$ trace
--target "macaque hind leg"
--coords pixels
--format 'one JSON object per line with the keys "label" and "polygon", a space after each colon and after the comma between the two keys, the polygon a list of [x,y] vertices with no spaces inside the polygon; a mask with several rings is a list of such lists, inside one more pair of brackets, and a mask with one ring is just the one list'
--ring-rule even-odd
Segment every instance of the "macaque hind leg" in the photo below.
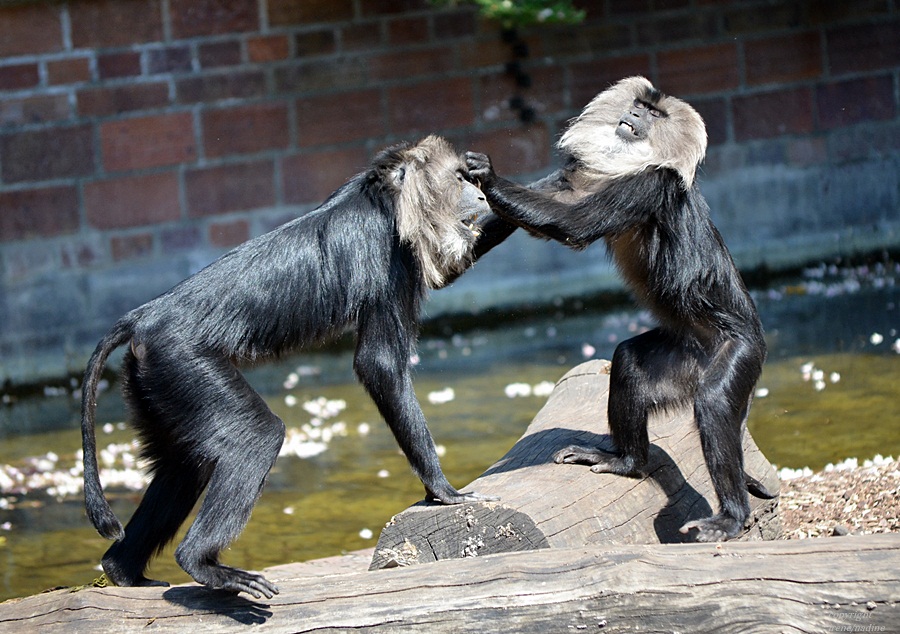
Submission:
{"label": "macaque hind leg", "polygon": [[683,534],[697,528],[697,541],[704,542],[722,541],[738,535],[750,513],[747,479],[743,466],[743,451],[741,441],[741,432],[749,412],[750,394],[759,375],[762,353],[750,342],[731,340],[719,347],[703,374],[694,402],[694,414],[699,429],[702,448],[712,482],[719,501],[720,510],[716,515],[686,523],[680,530]]}
{"label": "macaque hind leg", "polygon": [[158,463],[155,468],[155,474],[140,504],[125,528],[124,539],[113,544],[104,555],[101,565],[109,580],[118,586],[168,586],[168,583],[146,578],[144,573],[149,560],[174,538],[178,529],[188,516],[204,487],[206,481],[181,465]]}
{"label": "macaque hind leg", "polygon": [[610,473],[630,477],[644,477],[649,457],[649,441],[647,425],[650,412],[686,400],[695,382],[693,359],[660,330],[656,329],[622,342],[615,350],[611,370],[608,409],[608,422],[615,449],[611,451],[577,446],[566,447],[555,454],[554,459],[556,463],[573,463],[590,465],[594,473]]}
{"label": "macaque hind leg", "polygon": [[[154,382],[147,377],[148,366],[170,368],[170,364],[152,365],[157,358],[155,349],[148,355],[144,347],[139,360],[131,350],[126,352],[123,362],[124,393],[129,406],[131,422],[142,439],[142,455],[149,463],[153,477],[141,501],[126,527],[124,537],[109,548],[100,563],[109,580],[118,586],[167,586],[166,582],[149,579],[144,575],[148,562],[173,539],[199,498],[208,481],[209,473],[197,467],[170,437],[165,428],[168,421],[177,425],[179,421],[162,420],[157,406],[161,403]],[[164,384],[170,377],[162,377]]]}
{"label": "macaque hind leg", "polygon": [[282,421],[269,410],[265,403],[227,359],[209,355],[196,357],[190,367],[192,408],[186,410],[193,420],[182,420],[179,438],[188,447],[196,464],[211,465],[211,475],[206,493],[194,522],[176,550],[175,557],[180,566],[198,582],[213,588],[236,592],[246,592],[257,598],[264,596],[270,599],[279,590],[260,574],[245,571],[219,563],[219,554],[239,536],[248,521],[282,445],[285,431]]}
{"label": "macaque hind leg", "polygon": [[[248,521],[255,502],[261,490],[265,477],[250,477],[250,474],[230,473],[224,470],[214,473],[197,518],[176,551],[176,559],[181,567],[197,581],[211,588],[235,592],[246,592],[257,598],[264,596],[270,599],[279,590],[261,574],[227,566],[219,562],[219,553],[238,537]],[[237,460],[252,458],[251,456],[238,454],[234,456]]]}

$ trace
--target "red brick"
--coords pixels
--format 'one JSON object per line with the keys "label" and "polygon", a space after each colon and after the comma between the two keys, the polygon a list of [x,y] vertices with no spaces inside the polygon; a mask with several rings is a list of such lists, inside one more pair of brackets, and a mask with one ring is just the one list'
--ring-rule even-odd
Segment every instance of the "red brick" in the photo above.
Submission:
{"label": "red brick", "polygon": [[893,83],[890,76],[879,76],[820,85],[816,90],[816,100],[819,128],[834,129],[865,121],[876,121],[893,119],[897,114],[894,99]]}
{"label": "red brick", "polygon": [[893,69],[900,65],[900,21],[896,20],[873,25],[855,26],[827,31],[827,53],[832,73],[836,74],[883,69]]}
{"label": "red brick", "polygon": [[659,11],[670,10],[688,8],[691,4],[691,0],[654,0],[654,10]]}
{"label": "red brick", "polygon": [[110,248],[113,260],[116,262],[138,259],[147,257],[153,255],[154,239],[153,234],[147,233],[142,233],[134,235],[115,236],[110,239]]}
{"label": "red brick", "polygon": [[[427,42],[429,38],[428,20],[424,17],[403,17],[390,20],[387,25],[388,41],[391,45],[402,45],[422,43]],[[368,30],[377,32],[377,28],[367,25]],[[434,17],[437,25],[437,16]],[[475,33],[473,29],[470,33]]]}
{"label": "red brick", "polygon": [[49,85],[54,85],[85,82],[91,80],[91,73],[89,63],[89,59],[85,57],[47,61],[47,80]]}
{"label": "red brick", "polygon": [[287,59],[289,55],[289,42],[287,36],[263,36],[251,38],[247,40],[247,54],[250,62],[266,62]]}
{"label": "red brick", "polygon": [[715,145],[722,144],[728,141],[728,105],[725,99],[716,98],[714,99],[704,99],[692,100],[691,104],[700,115],[704,122],[707,131],[708,141],[709,145]]}
{"label": "red brick", "polygon": [[0,126],[51,122],[70,118],[71,112],[67,94],[53,94],[0,101]]}
{"label": "red brick", "polygon": [[29,88],[36,86],[39,81],[39,73],[37,64],[31,63],[0,66],[0,90],[13,90]]}
{"label": "red brick", "polygon": [[662,44],[669,44],[689,40],[699,40],[703,41],[715,38],[718,34],[718,19],[716,13],[709,11],[693,11],[681,14],[657,16],[653,15],[650,19],[639,22],[636,29],[638,46],[645,47]]}
{"label": "red brick", "polygon": [[231,154],[243,154],[288,147],[289,141],[288,113],[285,105],[276,102],[256,105],[221,109],[208,110],[203,113],[202,124],[205,153],[207,157],[219,157]]}
{"label": "red brick", "polygon": [[752,85],[771,83],[783,83],[819,77],[822,72],[822,61],[820,40],[818,32],[806,32],[745,42],[745,53],[747,82]]}
{"label": "red brick", "polygon": [[389,110],[390,132],[397,134],[407,134],[411,132],[428,132],[472,124],[474,117],[474,107],[472,91],[472,81],[468,78],[458,78],[424,82],[413,85],[396,87],[389,90]]}
{"label": "red brick", "polygon": [[188,46],[174,46],[170,47],[148,50],[148,72],[151,74],[177,72],[187,72],[193,69],[191,50]]}
{"label": "red brick", "polygon": [[319,91],[356,87],[366,83],[367,79],[365,67],[358,59],[344,57],[336,59],[324,59],[311,62],[305,61],[298,64],[275,69],[275,81],[276,89],[280,92],[301,92],[305,93]]}
{"label": "red brick", "polygon": [[191,113],[175,113],[163,115],[150,116],[106,122],[101,125],[100,132],[104,168],[111,171],[136,169],[176,164],[193,161],[196,156],[196,150]]}
{"label": "red brick", "polygon": [[48,3],[35,3],[27,6],[13,7],[5,7],[0,10],[0,57],[58,52],[63,49],[62,31],[60,16],[61,6]]}
{"label": "red brick", "polygon": [[259,27],[258,18],[258,0],[170,0],[170,14],[173,36],[179,39],[206,35],[229,34],[239,32],[257,31]]}
{"label": "red brick", "polygon": [[236,71],[223,74],[208,75],[196,77],[187,77],[177,80],[176,85],[177,100],[181,103],[207,102],[228,99],[244,99],[264,96],[266,92],[265,76],[263,72],[257,71],[240,72]]}
{"label": "red brick", "polygon": [[572,64],[572,107],[581,109],[595,96],[622,78],[635,75],[651,76],[651,62],[649,56],[645,54],[631,56],[613,57],[592,61]]}
{"label": "red brick", "polygon": [[[463,9],[450,12],[443,12],[434,14],[433,18],[434,22],[434,31],[436,39],[454,39],[464,37],[470,37],[476,35],[478,30],[477,12],[473,10]],[[425,35],[427,35],[427,28],[425,28]]]}
{"label": "red brick", "polygon": [[82,90],[77,93],[78,113],[83,116],[106,116],[126,112],[157,108],[168,104],[168,85],[161,82],[152,82]]}
{"label": "red brick", "polygon": [[0,155],[3,161],[1,170],[3,181],[7,183],[84,176],[94,172],[94,154],[92,128],[86,125],[72,127],[45,129],[33,131],[21,131],[0,137]]}
{"label": "red brick", "polygon": [[608,18],[608,11],[607,0],[577,0],[573,3],[577,8],[586,12],[586,22],[594,22],[604,20]]}
{"label": "red brick", "polygon": [[231,222],[212,223],[209,228],[209,241],[213,246],[222,247],[232,247],[242,243],[249,239],[249,223],[245,220],[238,220]]}
{"label": "red brick", "polygon": [[518,126],[511,129],[501,129],[475,135],[456,145],[460,151],[469,149],[489,154],[498,173],[507,175],[526,174],[548,169],[551,159],[551,138],[547,129],[542,123],[526,127]]}
{"label": "red brick", "polygon": [[68,186],[25,190],[0,192],[0,207],[3,211],[0,215],[0,241],[8,241],[25,239],[33,237],[49,237],[73,233],[79,229],[79,218],[78,195],[76,188]]}
{"label": "red brick", "polygon": [[367,0],[361,4],[362,17],[369,17],[418,11],[433,10],[433,6],[426,0]]}
{"label": "red brick", "polygon": [[275,204],[274,168],[270,160],[250,163],[222,165],[215,167],[190,170],[185,173],[186,192],[189,217],[199,217],[272,206]]}
{"label": "red brick", "polygon": [[[547,48],[555,56],[584,55],[593,57],[602,52],[611,52],[634,47],[630,29],[624,28],[618,24],[600,22],[596,24],[589,24],[575,28],[569,25],[546,27],[541,32]],[[532,57],[538,57],[537,52],[533,50]]]}
{"label": "red brick", "polygon": [[798,88],[753,95],[734,97],[733,102],[733,112],[735,140],[739,142],[785,135],[798,135],[810,133],[814,130],[812,94],[808,88]]}
{"label": "red brick", "polygon": [[610,0],[610,14],[617,16],[626,15],[631,16],[643,13],[650,13],[651,9],[651,5],[650,0]]}
{"label": "red brick", "polygon": [[449,48],[442,47],[429,49],[418,50],[413,53],[406,51],[389,52],[384,54],[373,56],[369,61],[370,75],[377,80],[388,80],[398,77],[408,78],[419,76],[445,74],[455,69],[455,56]]}
{"label": "red brick", "polygon": [[660,80],[659,88],[665,92],[678,96],[709,92],[717,92],[736,88],[739,84],[737,50],[734,44],[722,44],[718,45],[663,52],[658,54],[658,65]]}
{"label": "red brick", "polygon": [[315,23],[345,21],[350,20],[354,17],[352,0],[304,0],[300,3],[296,0],[268,0],[267,4],[268,10],[269,24],[273,26],[288,26],[305,23]]}
{"label": "red brick", "polygon": [[511,55],[510,48],[496,37],[485,40],[477,40],[459,48],[460,62],[463,69],[478,69],[490,66],[502,66],[510,60]]}
{"label": "red brick", "polygon": [[861,17],[882,16],[887,16],[891,10],[889,4],[886,0],[857,0],[853,2],[836,2],[832,0],[812,0],[805,3],[807,10],[807,19],[810,24],[819,25],[828,25],[855,20]]}
{"label": "red brick", "polygon": [[297,204],[320,203],[345,182],[365,168],[368,158],[363,148],[355,147],[333,151],[324,151],[286,157],[282,160],[282,171],[284,199],[287,204]]}
{"label": "red brick", "polygon": [[385,135],[384,116],[381,104],[381,92],[375,89],[361,91],[345,92],[301,99],[296,103],[298,138],[299,145],[305,146],[340,143]]}
{"label": "red brick", "polygon": [[126,46],[131,44],[158,41],[163,35],[160,0],[91,0],[69,3],[69,10],[73,45],[77,48],[97,48]]}
{"label": "red brick", "polygon": [[211,68],[237,65],[241,63],[241,51],[240,42],[236,41],[222,41],[220,42],[202,43],[198,48],[198,57],[202,68]]}
{"label": "red brick", "polygon": [[803,19],[803,3],[788,2],[770,4],[762,10],[758,6],[754,6],[727,11],[724,17],[724,27],[727,34],[744,34],[782,29],[795,29],[802,25]]}
{"label": "red brick", "polygon": [[321,29],[313,31],[305,31],[297,34],[294,39],[296,57],[305,57],[330,54],[336,52],[337,46],[334,29]]}
{"label": "red brick", "polygon": [[129,51],[125,52],[121,52],[97,55],[97,66],[100,79],[107,79],[133,76],[137,76],[141,74],[141,66],[140,53],[136,52]]}
{"label": "red brick", "polygon": [[340,36],[342,51],[358,51],[383,47],[382,31],[377,24],[367,23],[352,23],[340,29]]}
{"label": "red brick", "polygon": [[125,228],[151,225],[178,220],[180,216],[178,176],[174,171],[137,176],[130,176],[86,183],[84,187],[84,203],[87,222],[93,228],[104,230]]}

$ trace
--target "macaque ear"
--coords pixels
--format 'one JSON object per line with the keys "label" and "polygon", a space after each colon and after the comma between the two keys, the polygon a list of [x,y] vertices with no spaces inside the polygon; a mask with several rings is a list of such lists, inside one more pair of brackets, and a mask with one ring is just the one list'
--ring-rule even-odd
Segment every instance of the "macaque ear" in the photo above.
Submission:
{"label": "macaque ear", "polygon": [[406,176],[406,168],[404,164],[399,164],[395,169],[390,172],[390,177],[392,182],[398,189],[401,187]]}

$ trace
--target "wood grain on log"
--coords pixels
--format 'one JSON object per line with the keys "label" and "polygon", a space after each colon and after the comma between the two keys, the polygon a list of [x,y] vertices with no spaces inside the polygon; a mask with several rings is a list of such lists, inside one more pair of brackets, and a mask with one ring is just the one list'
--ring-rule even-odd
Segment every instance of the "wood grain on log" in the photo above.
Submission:
{"label": "wood grain on log", "polygon": [[[554,464],[552,457],[557,450],[571,444],[611,448],[606,416],[609,385],[608,361],[588,361],[565,374],[523,436],[508,453],[465,489],[500,496],[500,501],[452,506],[420,503],[394,516],[382,531],[370,568],[374,569],[461,557],[544,548],[575,547],[592,544],[671,543],[693,541],[693,535],[678,532],[684,522],[712,515],[718,505],[701,450],[698,432],[689,409],[652,416],[649,425],[651,447],[648,477],[641,479],[593,473],[586,466]],[[776,500],[751,499],[752,516],[740,539],[775,539],[781,534]],[[746,472],[762,482],[772,494],[779,490],[777,474],[746,432],[743,441]]]}
{"label": "wood grain on log", "polygon": [[887,534],[856,537],[698,544],[605,546],[571,549],[551,549],[454,560],[390,570],[364,571],[365,557],[356,558],[361,571],[326,575],[305,573],[302,564],[268,569],[267,576],[278,584],[282,593],[265,603],[217,593],[193,584],[166,588],[89,588],[75,592],[61,590],[0,604],[0,631],[63,634],[247,631],[248,624],[259,633],[372,631],[376,632],[501,632],[536,633],[581,631],[624,632],[689,632],[696,634],[731,632],[896,632],[900,617],[900,535]]}

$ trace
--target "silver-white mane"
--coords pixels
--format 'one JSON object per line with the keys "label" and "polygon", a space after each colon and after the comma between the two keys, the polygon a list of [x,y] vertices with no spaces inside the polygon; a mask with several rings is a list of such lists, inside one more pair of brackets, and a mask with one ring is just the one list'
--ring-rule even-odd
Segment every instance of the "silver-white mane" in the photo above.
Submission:
{"label": "silver-white mane", "polygon": [[585,169],[602,177],[618,178],[651,168],[671,168],[680,175],[687,190],[693,185],[697,168],[704,158],[707,144],[706,130],[702,118],[689,104],[674,97],[662,96],[657,105],[666,115],[655,123],[650,131],[649,140],[629,142],[618,137],[616,129],[623,115],[636,98],[642,98],[654,89],[650,81],[643,77],[629,77],[618,82],[595,97],[573,121],[558,143],[558,148],[579,160]]}
{"label": "silver-white mane", "polygon": [[394,183],[400,188],[396,211],[400,240],[413,246],[423,272],[426,284],[431,288],[440,288],[449,275],[464,271],[472,259],[472,239],[465,232],[470,232],[457,214],[462,187],[456,176],[457,170],[463,166],[457,154],[445,139],[432,134],[404,152],[404,162],[394,171]]}

